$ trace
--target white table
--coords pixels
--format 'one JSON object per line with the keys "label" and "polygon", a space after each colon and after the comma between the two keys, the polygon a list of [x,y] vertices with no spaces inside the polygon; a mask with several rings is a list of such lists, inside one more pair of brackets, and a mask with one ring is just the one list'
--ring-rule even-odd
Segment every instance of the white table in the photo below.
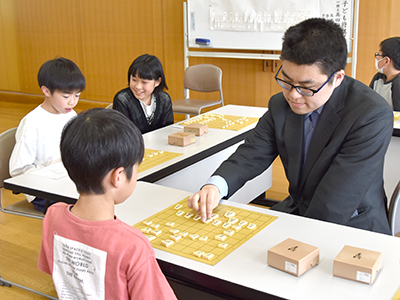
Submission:
{"label": "white table", "polygon": [[[361,300],[391,299],[400,286],[400,239],[395,237],[352,228],[348,227],[268,210],[248,205],[226,201],[229,205],[277,216],[279,218],[214,266],[205,264],[156,249],[155,253],[166,276],[180,280],[187,281],[190,285],[236,296],[240,299],[269,299],[267,295],[296,300],[309,299],[344,299]],[[116,215],[122,220],[130,225],[135,224],[183,199],[192,193],[142,182],[138,182],[137,187],[132,196],[124,203],[116,206]],[[370,285],[332,276],[333,261],[344,245],[349,245],[381,252],[383,257],[382,268],[374,283]],[[290,238],[319,247],[320,251],[320,263],[300,277],[294,276],[268,266],[267,261],[267,250],[286,239]]]}
{"label": "white table", "polygon": [[[256,124],[251,125],[239,131],[216,129],[210,129],[206,135],[197,138],[195,143],[185,147],[174,146],[168,144],[168,135],[183,131],[183,126],[174,124],[148,133],[143,135],[146,149],[150,149],[181,153],[180,156],[142,172],[138,173],[138,180],[155,183],[166,186],[188,191],[193,193],[197,192],[219,165],[233,153],[249,132]],[[15,191],[33,195],[51,200],[74,203],[78,195],[74,191],[66,200],[62,194],[63,187],[68,187],[67,194],[76,189],[68,176],[58,179],[44,178],[35,171],[30,173],[11,178],[4,181],[5,188]],[[272,186],[272,166],[262,174],[250,181],[230,198],[231,201],[242,201],[246,204],[267,190]],[[266,108],[232,105],[228,105],[212,111],[213,113],[239,116],[260,117],[266,112]],[[47,169],[60,168],[61,162],[57,165],[47,167]]]}
{"label": "white table", "polygon": [[[197,162],[210,156],[216,154],[220,151],[242,142],[249,132],[257,124],[253,124],[239,131],[210,128],[208,133],[200,137],[195,137],[196,143],[184,147],[176,146],[168,144],[168,135],[183,131],[183,127],[180,123],[170,125],[143,135],[145,146],[148,149],[161,150],[183,154],[171,160],[140,173],[138,178],[143,179],[148,182],[155,182],[161,178],[165,177],[169,170],[164,170],[174,165],[173,173],[186,167],[192,164],[188,159]],[[260,117],[268,110],[266,108],[232,105],[226,105],[226,106],[210,111],[210,113],[233,115],[237,116]],[[158,172],[163,173],[159,177]]]}
{"label": "white table", "polygon": [[[207,134],[200,137],[196,137],[196,143],[185,147],[180,147],[169,145],[167,139],[168,135],[183,131],[183,126],[178,124],[171,125],[149,133],[144,135],[144,139],[146,148],[181,153],[182,155],[170,161],[143,172],[139,173],[139,180],[156,183],[165,186],[179,189],[189,191],[193,193],[197,192],[206,181],[223,161],[227,159],[237,148],[243,142],[245,137],[251,129],[255,127],[256,123],[239,131],[235,131],[210,128]],[[243,203],[247,203],[255,198],[272,186],[272,166],[262,174],[247,183],[230,198],[231,201],[239,201]],[[238,116],[255,117],[260,118],[267,110],[267,108],[233,105],[227,105],[208,112],[211,113]]]}

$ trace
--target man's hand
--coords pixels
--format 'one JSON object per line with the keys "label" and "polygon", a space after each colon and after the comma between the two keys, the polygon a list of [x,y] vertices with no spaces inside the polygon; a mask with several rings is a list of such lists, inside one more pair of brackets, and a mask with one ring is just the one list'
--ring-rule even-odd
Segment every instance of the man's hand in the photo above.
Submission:
{"label": "man's hand", "polygon": [[212,214],[214,208],[218,206],[220,199],[220,195],[219,190],[216,186],[208,184],[204,186],[200,191],[190,197],[187,201],[188,207],[193,209],[201,213],[201,221],[205,222],[207,218],[210,218]]}

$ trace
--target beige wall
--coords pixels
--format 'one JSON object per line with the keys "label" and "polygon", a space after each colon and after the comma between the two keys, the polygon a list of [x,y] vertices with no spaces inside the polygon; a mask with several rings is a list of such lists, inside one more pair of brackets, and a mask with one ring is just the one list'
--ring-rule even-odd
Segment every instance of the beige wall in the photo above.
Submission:
{"label": "beige wall", "polygon": [[[144,53],[154,54],[163,62],[170,94],[173,100],[183,97],[183,86],[182,82],[184,70],[183,55],[183,0],[150,0],[146,1],[130,0],[111,1],[107,0],[65,0],[61,1],[47,0],[0,0],[0,91],[7,91],[41,95],[41,91],[37,85],[36,74],[43,61],[59,56],[70,58],[78,64],[87,79],[87,89],[80,98],[104,102],[111,102],[114,94],[127,85],[127,69],[134,58]],[[210,58],[190,58],[190,64],[207,62],[218,65],[223,71],[223,80],[224,96],[226,104],[236,104],[266,106],[270,95],[280,90],[272,78],[276,70],[270,62],[264,72],[262,61],[254,60]],[[379,42],[389,36],[400,35],[400,27],[396,21],[397,0],[381,2],[373,0],[361,0],[360,9],[357,78],[368,85],[375,71],[373,53],[377,51]],[[346,73],[350,74],[349,66]]]}

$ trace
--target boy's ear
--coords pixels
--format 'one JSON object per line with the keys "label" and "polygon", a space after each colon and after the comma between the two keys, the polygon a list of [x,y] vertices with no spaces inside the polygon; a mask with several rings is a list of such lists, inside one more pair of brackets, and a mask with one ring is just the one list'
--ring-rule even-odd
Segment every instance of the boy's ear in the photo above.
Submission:
{"label": "boy's ear", "polygon": [[49,89],[45,86],[41,86],[41,89],[43,93],[46,97],[50,97],[52,95]]}
{"label": "boy's ear", "polygon": [[125,172],[124,174],[125,169],[122,166],[111,171],[111,176],[110,180],[112,185],[116,188],[118,188],[120,187],[122,182],[123,182],[123,176],[125,176]]}

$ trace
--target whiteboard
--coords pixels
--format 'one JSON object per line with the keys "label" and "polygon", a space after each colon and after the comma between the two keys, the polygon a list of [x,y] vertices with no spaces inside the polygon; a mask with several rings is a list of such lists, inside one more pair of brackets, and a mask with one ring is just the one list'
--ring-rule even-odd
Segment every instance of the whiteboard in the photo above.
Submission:
{"label": "whiteboard", "polygon": [[[187,0],[187,16],[186,20],[187,44],[188,48],[204,48],[250,50],[281,50],[283,35],[287,28],[309,18],[320,17],[332,20],[337,23],[344,29],[349,51],[351,51],[353,10],[354,6],[354,0],[254,0]],[[203,44],[196,43],[196,39],[203,39]],[[204,41],[209,42],[206,46]]]}

